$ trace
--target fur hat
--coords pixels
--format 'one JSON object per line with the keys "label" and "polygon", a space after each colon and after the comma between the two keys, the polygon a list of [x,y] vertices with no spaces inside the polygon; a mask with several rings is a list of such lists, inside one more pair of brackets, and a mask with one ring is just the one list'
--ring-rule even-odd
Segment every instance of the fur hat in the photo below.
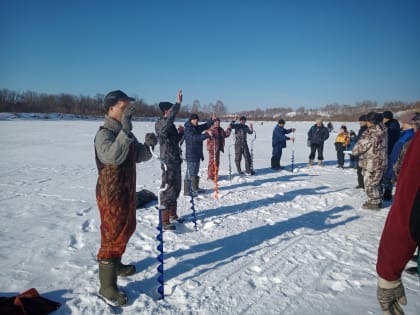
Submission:
{"label": "fur hat", "polygon": [[412,117],[412,122],[418,130],[419,128],[420,130],[420,112],[415,112],[414,115],[413,119]]}
{"label": "fur hat", "polygon": [[400,122],[403,124],[413,124],[416,117],[416,113],[414,112],[404,112],[399,118]]}
{"label": "fur hat", "polygon": [[173,105],[172,103],[168,102],[160,102],[159,105],[160,110],[163,112],[166,110],[169,110]]}
{"label": "fur hat", "polygon": [[373,112],[369,112],[366,116],[366,121],[370,122],[371,123],[378,124],[382,122],[383,120],[383,114],[381,113],[375,112],[371,111]]}
{"label": "fur hat", "polygon": [[358,120],[359,121],[365,121],[363,122],[367,121],[366,115],[364,114],[360,116]]}

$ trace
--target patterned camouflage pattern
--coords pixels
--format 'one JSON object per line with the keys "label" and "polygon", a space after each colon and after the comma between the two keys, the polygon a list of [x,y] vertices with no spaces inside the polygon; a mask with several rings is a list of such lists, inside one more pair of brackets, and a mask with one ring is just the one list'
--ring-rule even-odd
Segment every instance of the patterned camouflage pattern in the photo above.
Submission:
{"label": "patterned camouflage pattern", "polygon": [[136,148],[137,142],[133,141],[130,146],[126,160],[121,165],[111,164],[104,165],[96,156],[96,161],[99,174],[96,189],[96,197],[101,219],[101,246],[97,255],[98,260],[120,257],[125,251],[129,239],[134,232],[136,227]]}
{"label": "patterned camouflage pattern", "polygon": [[215,171],[214,173],[215,167],[215,161],[217,166],[219,166],[220,160],[220,152],[224,152],[225,142],[225,138],[229,137],[231,133],[231,129],[228,128],[226,132],[222,127],[214,127],[214,126],[210,129],[213,133],[213,137],[207,139],[207,149],[209,154],[208,173],[208,179],[214,179]]}
{"label": "patterned camouflage pattern", "polygon": [[383,175],[387,167],[388,159],[387,151],[388,143],[386,128],[382,123],[370,125],[362,135],[353,148],[352,154],[359,157],[359,165],[363,170],[363,172],[365,191],[368,197],[368,203],[379,204],[381,203],[382,189],[382,181]]}

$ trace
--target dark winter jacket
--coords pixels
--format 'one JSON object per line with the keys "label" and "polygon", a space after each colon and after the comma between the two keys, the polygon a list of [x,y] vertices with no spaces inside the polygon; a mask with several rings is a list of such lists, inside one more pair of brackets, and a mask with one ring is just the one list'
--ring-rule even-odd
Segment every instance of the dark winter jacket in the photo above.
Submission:
{"label": "dark winter jacket", "polygon": [[327,128],[323,125],[320,126],[322,127],[319,127],[315,124],[309,129],[308,134],[308,139],[311,143],[312,144],[320,144],[326,141],[329,137],[329,132]]}
{"label": "dark winter jacket", "polygon": [[397,120],[395,119],[391,119],[385,123],[386,129],[387,127],[388,141],[388,155],[391,154],[393,147],[397,140],[399,139],[400,135],[400,126]]}
{"label": "dark winter jacket", "polygon": [[403,162],[397,183],[395,197],[391,208],[388,214],[379,244],[378,255],[376,267],[377,272],[380,277],[388,281],[400,280],[402,272],[415,251],[416,247],[420,247],[420,169],[418,161],[420,154],[420,133],[417,131],[409,146]]}
{"label": "dark winter jacket", "polygon": [[235,145],[247,145],[247,134],[253,134],[253,131],[245,124],[240,123],[236,123],[233,121],[231,125],[231,128],[235,130]]}
{"label": "dark winter jacket", "polygon": [[204,158],[203,151],[203,141],[209,137],[207,133],[201,133],[208,129],[212,126],[213,122],[212,120],[209,120],[205,123],[200,125],[194,126],[189,119],[184,125],[185,129],[184,134],[186,146],[186,160],[192,162],[198,162]]}
{"label": "dark winter jacket", "polygon": [[177,103],[172,106],[170,110],[167,118],[163,117],[158,120],[155,125],[155,129],[159,143],[160,147],[160,157],[165,163],[170,164],[180,164],[182,160],[181,159],[181,155],[180,148],[179,144],[183,137],[184,133],[179,133],[177,129],[174,124],[175,118],[180,108],[180,104]]}
{"label": "dark winter jacket", "polygon": [[367,126],[361,126],[359,130],[357,135],[357,139],[356,142],[360,139],[362,135],[367,128]]}
{"label": "dark winter jacket", "polygon": [[392,179],[393,175],[393,167],[394,165],[397,161],[399,157],[404,144],[412,139],[414,135],[414,129],[409,129],[402,132],[400,137],[394,145],[394,146],[390,155],[389,158],[388,166],[385,174],[385,178],[390,179]]}
{"label": "dark winter jacket", "polygon": [[275,125],[277,126],[273,129],[272,142],[273,152],[272,156],[277,156],[279,155],[281,150],[286,147],[286,141],[291,139],[285,135],[288,134],[292,132],[292,129],[285,129],[285,128],[278,125]]}
{"label": "dark winter jacket", "polygon": [[350,139],[349,139],[350,141],[347,147],[347,150],[350,151],[351,151],[357,141],[358,140],[356,135],[354,134],[352,135],[350,135]]}

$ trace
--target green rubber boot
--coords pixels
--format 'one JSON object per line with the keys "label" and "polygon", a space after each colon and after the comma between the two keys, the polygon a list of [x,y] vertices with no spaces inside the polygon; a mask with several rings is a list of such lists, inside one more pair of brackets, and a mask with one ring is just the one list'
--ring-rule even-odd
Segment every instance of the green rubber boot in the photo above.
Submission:
{"label": "green rubber boot", "polygon": [[100,288],[98,294],[106,303],[112,306],[122,306],[128,304],[128,298],[126,294],[118,290],[117,283],[117,278],[119,259],[115,258],[113,259],[104,259],[99,261],[99,272]]}
{"label": "green rubber boot", "polygon": [[132,275],[136,273],[136,267],[133,265],[127,265],[122,263],[121,261],[121,257],[119,257],[118,262],[118,270],[117,275],[123,277],[131,276]]}
{"label": "green rubber boot", "polygon": [[189,196],[190,194],[190,189],[191,181],[189,180],[184,180],[184,196]]}

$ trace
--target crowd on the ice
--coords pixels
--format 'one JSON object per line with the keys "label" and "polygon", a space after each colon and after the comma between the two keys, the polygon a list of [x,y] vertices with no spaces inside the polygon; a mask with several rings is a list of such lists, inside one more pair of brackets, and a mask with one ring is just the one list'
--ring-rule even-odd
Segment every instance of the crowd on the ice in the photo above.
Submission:
{"label": "crowd on the ice", "polygon": [[[241,163],[243,156],[245,164],[245,173],[250,176],[255,174],[247,136],[255,134],[252,123],[246,125],[246,116],[238,117],[229,123],[225,131],[220,125],[220,119],[214,115],[201,125],[199,115],[193,112],[184,125],[175,126],[175,120],[182,103],[182,91],[178,91],[176,103],[164,102],[158,103],[163,116],[155,123],[155,132],[146,133],[144,142],[140,143],[132,132],[131,118],[135,111],[131,98],[118,89],[107,94],[104,100],[105,120],[96,135],[94,143],[98,174],[96,195],[101,221],[101,242],[98,254],[100,287],[99,294],[109,304],[119,307],[128,303],[127,295],[117,288],[117,276],[130,276],[136,272],[134,265],[125,265],[120,261],[127,244],[136,227],[136,163],[148,160],[152,157],[154,147],[159,143],[162,174],[160,199],[163,230],[176,230],[174,223],[184,221],[177,213],[177,200],[182,189],[181,169],[182,157],[181,144],[185,142],[186,172],[184,178],[184,195],[194,195],[205,191],[199,187],[200,162],[204,160],[203,145],[205,140],[209,158],[207,179],[217,182],[220,159],[220,152],[224,153],[225,139],[234,132],[235,164],[238,173],[243,174]],[[359,117],[360,128],[357,134],[343,125],[339,129],[334,143],[337,154],[337,167],[344,168],[345,154],[350,154],[350,167],[357,169],[358,188],[364,189],[368,200],[361,206],[366,209],[379,210],[383,202],[392,200],[393,185],[396,185],[395,196],[383,232],[380,244],[377,265],[379,278],[378,299],[383,311],[392,314],[403,314],[399,304],[405,304],[404,289],[401,282],[401,274],[420,242],[420,162],[420,133],[416,133],[420,125],[420,113],[406,112],[399,117],[400,123],[393,117],[393,112],[387,111],[382,113],[370,112]],[[310,150],[308,167],[312,167],[317,156],[317,165],[322,166],[324,145],[334,127],[329,122],[326,128],[320,119],[307,131],[307,140]],[[280,162],[287,141],[295,142],[295,128],[285,129],[285,120],[279,119],[273,131],[272,142],[271,168],[275,171],[282,169]]]}

